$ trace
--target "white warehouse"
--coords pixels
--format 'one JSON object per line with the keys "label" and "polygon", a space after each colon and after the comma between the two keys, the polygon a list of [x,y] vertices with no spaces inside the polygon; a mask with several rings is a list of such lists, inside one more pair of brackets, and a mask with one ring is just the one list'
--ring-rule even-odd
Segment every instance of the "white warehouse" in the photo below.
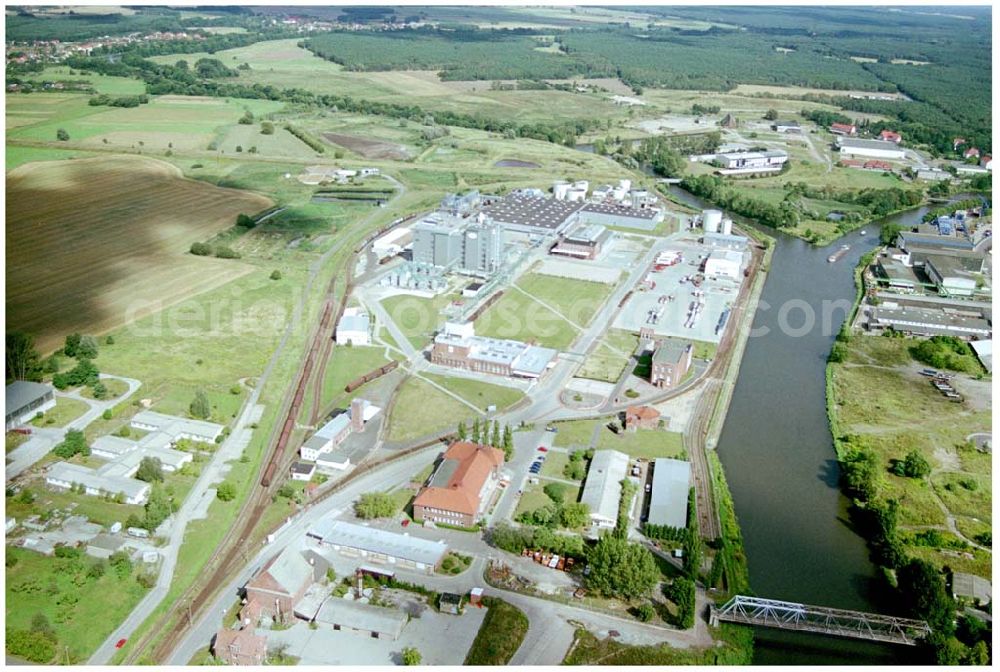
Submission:
{"label": "white warehouse", "polygon": [[704,273],[708,276],[726,277],[739,281],[741,276],[744,254],[735,250],[723,249],[715,249],[709,255],[705,263]]}
{"label": "white warehouse", "polygon": [[905,158],[905,150],[899,147],[895,143],[886,141],[862,139],[838,136],[837,143],[840,153],[844,156],[859,156],[877,158],[901,160]]}

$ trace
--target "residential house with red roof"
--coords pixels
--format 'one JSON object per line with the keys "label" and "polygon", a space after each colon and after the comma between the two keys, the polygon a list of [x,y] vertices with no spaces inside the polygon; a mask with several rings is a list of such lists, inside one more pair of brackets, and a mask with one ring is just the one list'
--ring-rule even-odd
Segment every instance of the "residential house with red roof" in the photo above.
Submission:
{"label": "residential house with red roof", "polygon": [[830,127],[831,133],[838,135],[855,136],[857,133],[857,128],[855,124],[833,123]]}
{"label": "residential house with red roof", "polygon": [[628,431],[634,431],[637,429],[657,429],[661,416],[660,412],[653,407],[652,406],[629,406],[625,412],[625,429]]}
{"label": "residential house with red roof", "polygon": [[256,635],[252,628],[237,630],[223,628],[216,633],[212,646],[212,651],[215,658],[227,664],[232,665],[260,666],[265,664],[267,649],[267,636]]}
{"label": "residential house with red roof", "polygon": [[880,134],[880,139],[884,141],[891,142],[898,144],[902,141],[901,135],[897,132],[889,130],[883,130]]}
{"label": "residential house with red roof", "polygon": [[461,441],[452,444],[444,454],[428,485],[420,491],[413,501],[413,518],[467,527],[472,527],[485,511],[500,477],[500,471],[504,462],[504,453],[499,449],[466,441]]}
{"label": "residential house with red roof", "polygon": [[975,157],[980,157],[980,149],[972,147],[963,152],[963,157],[967,159]]}
{"label": "residential house with red roof", "polygon": [[990,154],[985,154],[981,159],[979,165],[984,168],[990,171],[992,170],[992,158]]}

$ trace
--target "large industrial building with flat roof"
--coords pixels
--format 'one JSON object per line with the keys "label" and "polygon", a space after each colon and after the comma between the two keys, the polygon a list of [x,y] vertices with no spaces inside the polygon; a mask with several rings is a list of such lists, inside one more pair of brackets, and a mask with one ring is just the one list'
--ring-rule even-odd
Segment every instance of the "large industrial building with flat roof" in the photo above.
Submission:
{"label": "large industrial building with flat roof", "polygon": [[664,213],[661,209],[648,207],[635,207],[606,202],[599,203],[588,203],[581,209],[578,216],[580,222],[588,224],[597,224],[605,226],[631,228],[651,230],[664,219]]}
{"label": "large industrial building with flat roof", "polygon": [[922,307],[900,304],[883,300],[878,306],[871,306],[867,325],[870,330],[882,331],[890,328],[899,333],[928,337],[938,335],[946,335],[973,340],[990,338],[992,331],[989,321],[974,311],[963,311],[947,307]]}
{"label": "large industrial building with flat roof", "polygon": [[750,152],[720,153],[715,156],[715,163],[720,165],[719,173],[725,175],[732,175],[776,172],[780,171],[789,158],[786,152],[778,150],[771,150],[760,152]]}
{"label": "large industrial building with flat roof", "polygon": [[542,197],[512,194],[484,208],[483,212],[491,219],[502,224],[506,230],[530,234],[558,234],[565,230],[577,220],[577,215],[585,204],[581,202],[571,202]]}
{"label": "large industrial building with flat roof", "polygon": [[527,378],[539,378],[548,368],[558,354],[556,350],[527,344],[519,341],[475,336],[473,323],[460,324],[446,323],[444,330],[435,337],[431,352],[431,363],[489,374]]}
{"label": "large industrial building with flat roof", "polygon": [[349,557],[362,558],[366,561],[396,566],[406,569],[414,569],[431,573],[440,564],[448,550],[447,544],[443,541],[433,541],[380,529],[327,518],[320,521],[307,532],[307,536],[323,547],[330,547],[342,555]]}
{"label": "large industrial building with flat roof", "polygon": [[598,224],[589,224],[576,227],[560,239],[550,250],[550,254],[593,260],[598,256],[605,243],[610,239],[611,233],[606,227]]}
{"label": "large industrial building with flat roof", "polygon": [[35,382],[18,380],[6,386],[5,411],[5,419],[6,431],[10,431],[15,427],[29,421],[39,413],[43,413],[56,405],[54,390],[51,386]]}
{"label": "large industrial building with flat roof", "polygon": [[621,481],[627,477],[629,465],[629,455],[615,450],[598,450],[594,454],[589,467],[580,501],[588,505],[590,512],[591,526],[596,531],[614,528],[617,520],[622,490]]}
{"label": "large industrial building with flat roof", "polygon": [[905,150],[894,143],[878,140],[861,139],[849,137],[837,136],[836,143],[842,156],[858,156],[897,160],[905,159]]}
{"label": "large industrial building with flat roof", "polygon": [[689,490],[691,486],[691,464],[687,461],[665,458],[656,458],[653,464],[653,477],[648,515],[648,523],[655,525],[663,525],[678,528],[686,527]]}

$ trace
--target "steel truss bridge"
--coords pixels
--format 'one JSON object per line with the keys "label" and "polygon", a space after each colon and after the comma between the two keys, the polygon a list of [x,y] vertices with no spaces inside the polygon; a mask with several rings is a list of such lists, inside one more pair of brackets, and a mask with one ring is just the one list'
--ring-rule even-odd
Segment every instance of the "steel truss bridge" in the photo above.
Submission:
{"label": "steel truss bridge", "polygon": [[904,645],[916,645],[918,640],[930,634],[931,630],[927,623],[923,621],[869,613],[829,608],[748,596],[737,595],[721,606],[712,605],[710,621],[714,627],[722,621],[757,626],[776,628]]}

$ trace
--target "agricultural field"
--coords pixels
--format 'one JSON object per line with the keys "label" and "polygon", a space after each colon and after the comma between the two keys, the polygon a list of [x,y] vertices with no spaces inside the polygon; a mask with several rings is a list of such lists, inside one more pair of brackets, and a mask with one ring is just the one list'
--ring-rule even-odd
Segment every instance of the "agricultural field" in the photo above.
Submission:
{"label": "agricultural field", "polygon": [[501,411],[513,405],[525,397],[524,393],[515,388],[494,384],[480,380],[453,376],[444,376],[426,373],[420,375],[464,399],[472,405],[485,411],[489,406],[494,405]]}
{"label": "agricultural field", "polygon": [[[974,432],[990,432],[990,410],[978,410],[968,402],[957,404],[948,401],[917,373],[923,365],[910,357],[908,351],[916,340],[855,336],[849,344],[849,354],[845,362],[831,365],[834,413],[840,437],[851,436],[851,444],[872,451],[883,468],[880,478],[882,496],[899,500],[898,526],[908,544],[907,552],[919,554],[937,565],[956,565],[963,557],[949,557],[934,549],[949,539],[961,546],[952,524],[974,536],[988,529],[992,519],[992,471],[990,455],[981,453],[968,443],[967,437]],[[912,478],[894,474],[890,468],[895,461],[902,461],[911,450],[917,450],[931,466],[930,476],[923,478]],[[975,550],[972,559],[963,558],[966,570],[989,577],[990,556],[983,551]],[[935,528],[939,529],[941,541],[917,545],[913,535]],[[855,393],[859,388],[867,391],[861,398]],[[980,394],[986,394],[987,387],[982,384]]]}
{"label": "agricultural field", "polygon": [[[34,334],[39,348],[46,353],[56,347],[66,333],[74,331],[100,333],[246,274],[251,269],[233,260],[197,258],[186,253],[190,244],[233,225],[237,213],[255,213],[272,205],[270,200],[258,195],[217,188],[180,177],[180,172],[168,164],[145,158],[119,156],[106,158],[28,164],[7,173],[7,327]],[[190,206],[182,212],[174,207],[179,201]]]}
{"label": "agricultural field", "polygon": [[414,378],[409,378],[398,388],[389,419],[387,441],[410,441],[454,428],[458,423],[464,420],[468,426],[476,415],[474,410],[424,381]]}

